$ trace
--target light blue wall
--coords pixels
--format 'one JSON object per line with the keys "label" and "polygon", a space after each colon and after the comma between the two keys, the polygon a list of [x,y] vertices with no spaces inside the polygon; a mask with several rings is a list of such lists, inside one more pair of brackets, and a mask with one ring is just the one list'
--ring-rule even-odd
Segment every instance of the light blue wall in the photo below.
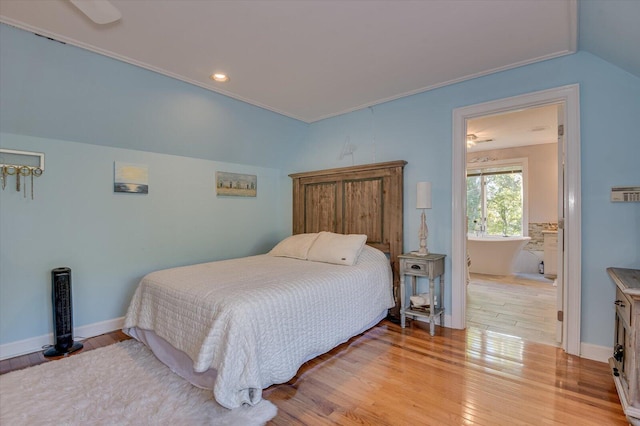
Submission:
{"label": "light blue wall", "polygon": [[[318,169],[351,165],[351,155],[339,162],[338,157],[347,137],[357,148],[354,154],[355,164],[403,159],[408,161],[405,172],[404,250],[416,249],[418,245],[419,212],[415,208],[415,186],[417,181],[431,181],[433,185],[433,208],[428,211],[429,238],[428,245],[431,251],[447,254],[447,270],[451,271],[452,229],[451,219],[452,151],[452,112],[455,108],[574,83],[580,84],[581,111],[582,233],[582,342],[610,347],[612,340],[614,287],[604,270],[609,266],[640,268],[640,203],[616,204],[609,201],[611,186],[640,185],[640,144],[637,134],[637,123],[640,116],[640,79],[586,52],[573,55],[483,77],[379,105],[370,110],[358,111],[312,124],[304,148],[293,162],[299,170]],[[450,291],[445,306],[451,308]],[[446,287],[451,289],[449,273]]]}
{"label": "light blue wall", "polygon": [[[26,200],[9,188],[0,194],[0,344],[51,332],[49,276],[51,267],[72,266],[76,326],[121,317],[137,280],[146,272],[163,267],[262,252],[290,232],[291,188],[287,173],[352,165],[352,156],[337,160],[346,139],[358,147],[353,156],[355,164],[407,159],[405,179],[405,250],[417,247],[419,213],[415,208],[415,182],[425,180],[433,182],[433,208],[428,213],[430,250],[448,254],[447,271],[451,269],[451,168],[452,112],[454,108],[579,82],[581,93],[583,259],[582,342],[611,346],[613,286],[605,272],[606,266],[640,267],[640,204],[615,204],[608,202],[611,185],[640,185],[639,152],[636,125],[640,112],[640,79],[590,54],[584,52],[453,85],[308,125],[141,69],[0,25],[0,147],[38,150],[47,153],[47,171],[36,182],[36,200]],[[113,161],[139,162],[150,165],[150,195],[143,196],[112,194]],[[215,197],[212,177],[216,170],[258,174],[258,198],[234,199]]]}
{"label": "light blue wall", "polygon": [[[30,180],[27,186],[27,198],[15,189],[15,179],[9,178],[7,188],[0,193],[1,212],[0,221],[0,335],[5,343],[48,333],[52,328],[50,270],[64,265],[72,269],[75,326],[81,326],[123,316],[136,284],[144,274],[157,269],[267,252],[282,237],[290,234],[290,192],[286,191],[288,179],[280,170],[72,142],[1,133],[0,146],[46,153],[45,173],[34,181],[34,200],[30,200]],[[148,165],[150,187],[148,195],[113,193],[114,160]],[[220,170],[258,175],[258,192],[255,198],[217,197],[215,193],[215,172]]]}
{"label": "light blue wall", "polygon": [[579,49],[589,52],[606,60],[639,77],[640,73],[640,28],[637,24],[638,16],[640,16],[640,2],[632,0],[580,0],[578,7],[578,19]]}
{"label": "light blue wall", "polygon": [[[46,171],[35,182],[35,200],[15,191],[15,179],[9,179],[6,189],[0,192],[0,344],[46,335],[52,331],[50,270],[64,265],[72,268],[75,327],[118,318],[124,314],[135,285],[144,274],[156,269],[265,252],[291,231],[291,181],[282,169],[289,152],[305,137],[308,125],[200,88],[70,46],[64,45],[0,24],[0,147],[46,153]],[[149,195],[113,194],[113,161],[148,164],[150,187]],[[257,174],[258,189],[256,198],[220,197],[215,196],[215,171]]]}
{"label": "light blue wall", "polygon": [[0,99],[0,128],[3,132],[169,154],[266,167],[279,167],[287,163],[287,154],[305,136],[306,124],[150,71],[71,46],[37,36],[31,33],[0,24],[0,85],[2,92]]}

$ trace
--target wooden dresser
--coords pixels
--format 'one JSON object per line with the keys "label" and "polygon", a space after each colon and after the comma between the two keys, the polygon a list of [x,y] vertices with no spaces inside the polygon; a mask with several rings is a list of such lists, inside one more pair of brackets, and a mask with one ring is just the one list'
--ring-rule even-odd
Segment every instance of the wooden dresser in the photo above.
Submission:
{"label": "wooden dresser", "polygon": [[607,272],[616,285],[615,316],[615,337],[613,357],[609,361],[617,391],[625,414],[632,425],[640,426],[640,292],[640,269],[607,268]]}

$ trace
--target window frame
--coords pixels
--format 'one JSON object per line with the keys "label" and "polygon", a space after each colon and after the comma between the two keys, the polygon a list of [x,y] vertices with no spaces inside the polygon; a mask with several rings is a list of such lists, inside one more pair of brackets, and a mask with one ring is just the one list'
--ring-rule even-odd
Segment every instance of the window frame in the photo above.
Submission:
{"label": "window frame", "polygon": [[[468,174],[468,170],[480,170],[501,167],[515,166],[522,168],[522,189],[523,195],[522,210],[522,236],[529,236],[529,224],[528,191],[528,158],[524,157],[520,158],[500,159],[485,159],[480,157],[476,162],[468,161],[466,169]],[[465,179],[465,189],[466,187],[466,177]]]}

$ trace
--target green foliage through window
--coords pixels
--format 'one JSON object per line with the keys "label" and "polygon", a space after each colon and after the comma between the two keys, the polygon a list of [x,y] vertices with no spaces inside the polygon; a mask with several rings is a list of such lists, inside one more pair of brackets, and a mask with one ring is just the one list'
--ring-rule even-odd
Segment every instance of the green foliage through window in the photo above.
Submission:
{"label": "green foliage through window", "polygon": [[501,235],[505,236],[518,235],[523,235],[523,183],[522,168],[518,166],[511,166],[507,167],[467,170],[467,205],[468,229],[470,233],[480,233],[484,224],[484,233],[488,235]]}

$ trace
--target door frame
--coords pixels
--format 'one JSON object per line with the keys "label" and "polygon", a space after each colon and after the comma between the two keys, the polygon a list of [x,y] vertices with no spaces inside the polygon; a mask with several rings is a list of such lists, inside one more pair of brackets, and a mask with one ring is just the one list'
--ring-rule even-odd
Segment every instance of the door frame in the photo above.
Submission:
{"label": "door frame", "polygon": [[564,168],[564,224],[563,279],[564,283],[563,298],[563,337],[562,348],[569,354],[580,355],[581,291],[581,228],[580,157],[579,84],[574,84],[453,109],[453,143],[452,209],[452,281],[451,324],[453,328],[462,329],[466,328],[466,229],[466,128],[467,120],[483,116],[550,104],[564,103],[564,115],[566,146]]}
{"label": "door frame", "polygon": [[[564,198],[565,183],[564,164],[566,149],[566,139],[564,130],[567,126],[565,124],[565,111],[566,107],[563,102],[556,107],[558,128],[557,137],[557,169],[558,173],[557,180],[557,212],[558,218],[564,219],[565,213],[565,196]],[[564,282],[564,250],[557,250],[556,259],[556,277],[555,282],[556,286],[556,311],[564,311],[564,291],[565,287]],[[565,321],[556,320],[556,341],[562,345],[563,339],[566,333]],[[564,222],[558,224],[557,240],[556,247],[564,247]]]}

